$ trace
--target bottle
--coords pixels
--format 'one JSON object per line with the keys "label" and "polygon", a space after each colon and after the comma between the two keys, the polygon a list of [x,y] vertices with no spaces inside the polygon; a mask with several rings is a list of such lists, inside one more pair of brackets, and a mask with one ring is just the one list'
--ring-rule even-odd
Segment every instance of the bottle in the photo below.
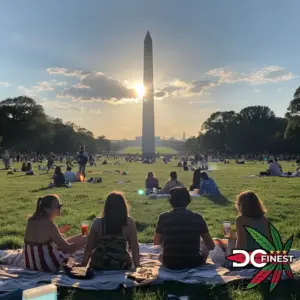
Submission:
{"label": "bottle", "polygon": [[71,182],[68,182],[68,188],[71,188],[72,185]]}

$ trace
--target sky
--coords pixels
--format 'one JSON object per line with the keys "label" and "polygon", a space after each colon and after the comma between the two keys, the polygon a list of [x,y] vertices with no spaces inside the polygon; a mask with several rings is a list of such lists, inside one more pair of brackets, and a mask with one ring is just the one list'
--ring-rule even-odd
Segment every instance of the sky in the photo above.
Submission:
{"label": "sky", "polygon": [[300,84],[300,41],[298,37],[300,1],[296,0],[225,0],[153,0],[149,1],[133,0],[68,0],[64,1],[2,0],[0,4],[0,100],[27,94],[45,107],[46,113],[89,129],[97,136],[103,135],[112,140],[125,138],[133,139],[142,133],[142,102],[141,89],[143,81],[143,44],[146,31],[150,31],[153,40],[155,105],[155,136],[182,138],[184,131],[187,137],[197,135],[202,123],[215,111],[233,110],[238,111],[249,105],[268,105],[279,117],[284,115],[295,90]]}

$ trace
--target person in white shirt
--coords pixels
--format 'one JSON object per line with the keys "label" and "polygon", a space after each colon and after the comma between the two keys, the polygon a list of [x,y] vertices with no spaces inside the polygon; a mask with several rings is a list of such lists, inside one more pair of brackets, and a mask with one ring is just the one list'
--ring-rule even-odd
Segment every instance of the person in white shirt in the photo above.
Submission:
{"label": "person in white shirt", "polygon": [[72,168],[71,167],[67,167],[67,171],[64,174],[66,181],[66,182],[70,182],[72,183],[78,181],[78,178],[76,173],[72,171]]}
{"label": "person in white shirt", "polygon": [[287,176],[286,174],[282,173],[278,165],[271,159],[269,159],[268,164],[269,162],[269,166],[267,171],[261,172],[260,173],[261,176],[273,176],[282,177]]}
{"label": "person in white shirt", "polygon": [[289,176],[294,177],[300,177],[300,167],[298,167],[295,172],[291,175]]}

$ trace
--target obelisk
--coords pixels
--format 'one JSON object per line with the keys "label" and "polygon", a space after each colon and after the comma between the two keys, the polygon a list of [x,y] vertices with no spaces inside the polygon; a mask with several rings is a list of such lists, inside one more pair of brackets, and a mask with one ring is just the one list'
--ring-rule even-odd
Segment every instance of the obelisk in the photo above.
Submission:
{"label": "obelisk", "polygon": [[152,39],[148,30],[144,42],[144,85],[145,93],[143,99],[143,114],[142,137],[142,157],[155,159],[155,141],[154,118],[154,97],[153,74],[153,50]]}

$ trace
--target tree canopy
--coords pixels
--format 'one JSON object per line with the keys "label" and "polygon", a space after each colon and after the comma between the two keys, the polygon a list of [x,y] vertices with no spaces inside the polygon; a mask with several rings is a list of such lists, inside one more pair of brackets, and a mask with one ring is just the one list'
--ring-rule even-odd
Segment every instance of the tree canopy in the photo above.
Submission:
{"label": "tree canopy", "polygon": [[0,141],[2,148],[11,149],[18,151],[33,151],[42,153],[46,153],[50,151],[57,153],[70,152],[76,152],[81,145],[85,145],[91,152],[110,151],[110,142],[104,136],[94,137],[93,133],[85,128],[77,126],[73,123],[68,122],[64,123],[61,119],[51,117],[45,114],[43,107],[30,98],[23,96],[14,98],[10,98],[0,102]]}
{"label": "tree canopy", "polygon": [[265,152],[282,153],[300,153],[300,86],[294,94],[294,98],[289,104],[285,118],[276,117],[274,112],[268,106],[250,106],[243,109],[237,113],[233,111],[219,111],[214,113],[204,122],[198,135],[187,140],[185,146],[188,151],[192,152],[196,152],[200,151],[205,152],[218,152],[225,151],[235,153],[261,153]]}

